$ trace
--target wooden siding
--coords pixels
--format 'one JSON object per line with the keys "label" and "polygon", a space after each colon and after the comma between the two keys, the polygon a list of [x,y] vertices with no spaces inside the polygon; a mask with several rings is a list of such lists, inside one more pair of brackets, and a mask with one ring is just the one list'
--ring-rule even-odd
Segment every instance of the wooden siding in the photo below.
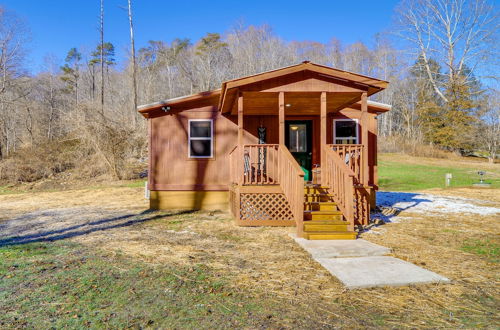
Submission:
{"label": "wooden siding", "polygon": [[[228,154],[237,145],[237,116],[223,115],[211,107],[202,107],[150,118],[150,131],[151,153],[149,185],[151,190],[192,190],[196,191],[227,190],[229,175]],[[188,157],[188,141],[187,132],[189,119],[213,119],[214,129],[214,157],[209,159],[196,159]],[[243,144],[258,144],[257,128],[262,125],[266,127],[267,144],[277,144],[279,140],[279,123],[277,115],[271,116],[244,116],[244,125]],[[370,184],[377,184],[377,166],[376,161],[377,135],[375,114],[369,114],[370,124],[369,144],[368,153],[370,169]],[[313,164],[320,164],[320,116],[286,116],[284,120],[312,120],[313,140],[312,160]],[[329,114],[327,118],[327,144],[333,144],[333,119],[360,119],[360,110],[346,109],[334,114]],[[360,135],[359,143],[364,143]]]}
{"label": "wooden siding", "polygon": [[[150,190],[227,190],[227,184],[229,179],[228,166],[228,155],[231,149],[236,145],[237,127],[233,121],[222,116],[213,105],[199,108],[195,108],[179,112],[171,112],[151,119]],[[188,119],[212,119],[214,134],[214,157],[208,159],[188,158]]]}

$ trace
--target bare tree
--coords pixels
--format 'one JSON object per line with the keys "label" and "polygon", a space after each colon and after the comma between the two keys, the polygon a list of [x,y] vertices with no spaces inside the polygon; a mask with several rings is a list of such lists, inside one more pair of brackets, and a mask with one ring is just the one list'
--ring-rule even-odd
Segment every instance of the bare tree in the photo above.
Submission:
{"label": "bare tree", "polygon": [[136,112],[138,104],[137,103],[137,72],[136,63],[135,44],[134,36],[133,21],[131,1],[132,0],[128,0],[128,15],[130,31],[131,54],[132,62],[132,74],[133,96],[133,105],[132,114],[134,126],[136,125],[136,120],[137,116]]}
{"label": "bare tree", "polygon": [[25,75],[22,65],[25,57],[25,46],[29,37],[29,32],[24,22],[17,17],[14,13],[7,11],[2,7],[0,7],[0,159],[9,154],[11,150],[15,149],[17,141],[16,136],[16,123],[18,119],[14,115],[15,104],[21,96],[17,92],[16,85],[22,82],[18,79]]}
{"label": "bare tree", "polygon": [[494,162],[500,148],[500,98],[498,90],[492,90],[485,105],[485,111],[482,116],[478,131],[477,137],[481,148],[484,148],[488,153],[488,158],[491,163]]}
{"label": "bare tree", "polygon": [[104,116],[104,62],[104,0],[100,0],[100,54],[101,76],[101,115]]}
{"label": "bare tree", "polygon": [[[449,98],[445,91],[455,84],[463,77],[470,78],[472,74],[477,74],[478,70],[486,66],[498,65],[498,13],[493,6],[489,4],[487,0],[403,0],[398,9],[397,22],[399,26],[398,36],[409,42],[415,58],[421,57],[428,78],[434,90],[445,103],[449,103]],[[441,72],[434,72],[430,60],[436,60],[445,70]]]}

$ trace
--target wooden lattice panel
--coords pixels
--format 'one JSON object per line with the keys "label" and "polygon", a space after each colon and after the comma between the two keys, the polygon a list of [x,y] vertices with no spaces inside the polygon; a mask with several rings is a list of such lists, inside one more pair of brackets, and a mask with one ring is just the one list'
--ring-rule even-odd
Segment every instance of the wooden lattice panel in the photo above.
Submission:
{"label": "wooden lattice panel", "polygon": [[295,221],[289,204],[284,194],[280,193],[242,193],[240,196],[240,221],[250,222],[251,221],[267,221],[271,220],[280,221]]}

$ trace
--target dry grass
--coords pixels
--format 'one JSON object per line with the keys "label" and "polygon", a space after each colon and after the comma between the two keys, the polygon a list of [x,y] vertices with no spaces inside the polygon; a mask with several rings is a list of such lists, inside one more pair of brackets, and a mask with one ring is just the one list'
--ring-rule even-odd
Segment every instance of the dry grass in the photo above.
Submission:
{"label": "dry grass", "polygon": [[433,157],[418,156],[414,156],[395,153],[380,153],[377,158],[382,161],[391,161],[412,164],[417,164],[433,166],[450,167],[461,167],[488,171],[494,173],[499,171],[499,165],[487,162],[485,159],[468,157],[462,157],[454,155],[446,159],[441,159]]}
{"label": "dry grass", "polygon": [[22,194],[8,194],[0,195],[0,221],[4,220],[29,212],[65,207],[95,206],[116,209],[126,208],[131,210],[140,209],[144,209],[148,207],[148,203],[143,197],[143,188],[113,187],[107,188],[92,188],[52,192],[33,192]]}
{"label": "dry grass", "polygon": [[467,198],[497,203],[500,203],[500,189],[476,188],[470,188],[466,187],[462,188],[447,189],[439,188],[418,191],[422,193],[427,193],[436,195],[451,196],[458,197]]}
{"label": "dry grass", "polygon": [[[383,234],[363,234],[363,238],[394,249],[394,255],[452,279],[452,284],[423,285],[411,287],[366,289],[350,291],[344,289],[341,283],[316,263],[287,236],[294,228],[247,228],[235,226],[227,212],[197,213],[167,214],[162,218],[132,226],[99,231],[72,239],[83,244],[113,252],[125,254],[151,264],[188,267],[202,264],[212,269],[214,275],[228,278],[234,288],[251,296],[273,301],[287,309],[295,311],[299,317],[309,318],[320,326],[364,327],[369,326],[400,327],[467,327],[480,326],[494,328],[499,325],[498,308],[500,290],[498,284],[499,264],[485,256],[462,251],[465,240],[491,241],[498,245],[498,219],[494,217],[447,216],[443,217],[402,214],[414,219],[399,223],[387,224],[376,229]],[[118,209],[128,208],[138,210],[146,207],[141,188],[105,188],[107,189],[0,196],[0,205],[13,215],[37,209],[76,206],[92,206]],[[432,191],[431,192],[482,197],[481,190]]]}

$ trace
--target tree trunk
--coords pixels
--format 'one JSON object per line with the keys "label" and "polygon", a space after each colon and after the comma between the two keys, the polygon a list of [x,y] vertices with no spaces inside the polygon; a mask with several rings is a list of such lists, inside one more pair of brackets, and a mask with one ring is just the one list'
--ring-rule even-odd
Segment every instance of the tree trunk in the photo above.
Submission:
{"label": "tree trunk", "polygon": [[136,126],[137,116],[137,94],[136,71],[136,63],[135,48],[135,44],[133,26],[133,20],[131,4],[131,0],[128,0],[128,14],[130,30],[131,53],[132,61],[132,74],[133,96],[133,102],[132,117],[134,126]]}
{"label": "tree trunk", "polygon": [[104,0],[100,0],[100,37],[101,45],[100,49],[101,79],[101,114],[104,118]]}

